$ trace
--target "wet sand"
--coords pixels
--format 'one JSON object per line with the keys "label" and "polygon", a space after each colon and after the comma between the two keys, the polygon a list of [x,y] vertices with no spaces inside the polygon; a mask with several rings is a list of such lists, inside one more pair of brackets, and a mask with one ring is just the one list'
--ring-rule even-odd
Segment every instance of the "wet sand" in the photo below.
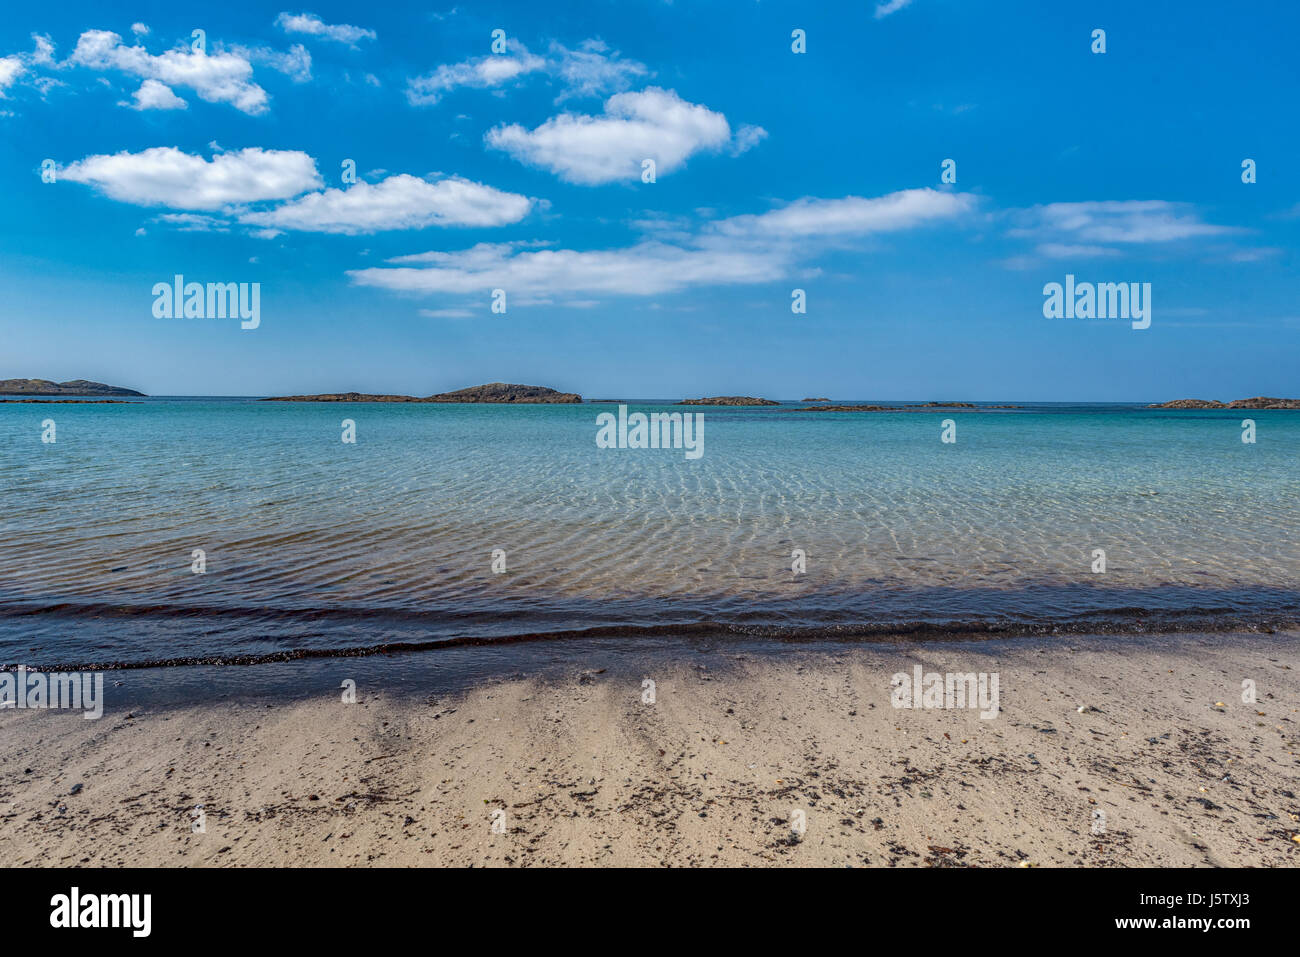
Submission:
{"label": "wet sand", "polygon": [[[779,866],[1296,866],[1300,858],[1300,680],[1294,667],[1300,633],[1178,636],[1143,644],[1110,638],[931,645],[784,646],[762,655],[718,645],[619,658],[602,669],[574,660],[539,676],[491,678],[459,691],[390,690],[371,676],[359,681],[356,703],[343,703],[341,690],[299,700],[271,697],[109,712],[96,722],[68,712],[0,711],[0,863],[4,866],[468,865]],[[970,709],[897,709],[891,705],[890,676],[919,664],[928,671],[998,673],[1000,713],[990,721]],[[1255,681],[1257,700],[1242,702],[1242,680]],[[654,704],[644,702],[645,678],[654,681]],[[199,804],[205,828],[191,828]]]}

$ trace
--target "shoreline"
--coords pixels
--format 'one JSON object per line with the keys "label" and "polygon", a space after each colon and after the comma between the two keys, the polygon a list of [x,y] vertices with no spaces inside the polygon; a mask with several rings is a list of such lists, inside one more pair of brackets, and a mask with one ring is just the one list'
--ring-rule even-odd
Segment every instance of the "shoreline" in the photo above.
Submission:
{"label": "shoreline", "polygon": [[[438,655],[137,674],[111,692],[104,718],[93,722],[67,712],[0,712],[8,746],[0,762],[0,861],[7,865],[457,865],[1292,866],[1300,859],[1300,676],[1292,667],[1300,631],[1271,634],[1159,636],[1135,642],[1093,637],[892,644],[741,645],[723,641],[580,642],[544,645],[531,660],[483,647]],[[990,721],[969,709],[897,709],[891,705],[890,675],[923,669],[1000,674],[1000,713]],[[298,694],[252,680],[264,668],[298,679]],[[200,704],[185,700],[186,684],[209,685],[216,697]],[[338,687],[347,673],[356,681],[356,704],[344,704]],[[1240,700],[1244,678],[1258,686],[1254,705]],[[795,840],[789,818],[802,811],[807,830]],[[202,803],[204,832],[191,831],[190,814]],[[492,831],[495,811],[504,811],[504,834]],[[644,703],[646,679],[655,681],[655,702]],[[169,679],[182,694],[160,693]]]}
{"label": "shoreline", "polygon": [[[599,623],[521,631],[449,632],[432,637],[406,637],[368,644],[330,644],[331,634],[321,629],[314,637],[325,644],[305,644],[259,652],[232,652],[162,658],[56,661],[0,659],[0,676],[22,666],[33,672],[125,672],[196,668],[236,668],[300,662],[415,656],[466,649],[506,649],[613,641],[676,641],[729,643],[741,647],[820,645],[896,645],[1039,640],[1065,641],[1099,636],[1138,643],[1163,636],[1272,634],[1300,629],[1295,608],[1286,608],[1250,616],[1224,613],[1208,614],[1199,609],[1135,611],[1124,609],[1051,619],[975,618],[971,619],[761,624],[743,621],[691,620],[636,624]],[[442,619],[417,611],[390,609],[366,613],[353,609],[316,609],[278,614],[281,623],[322,625],[332,620],[389,628],[398,622],[410,624],[417,633],[421,626],[446,626]],[[53,608],[20,608],[0,602],[0,635],[6,617],[22,619],[64,618],[84,623],[87,618],[129,621],[165,619],[169,615],[157,608],[107,604],[83,606],[76,615],[67,615],[68,602]],[[171,609],[194,630],[208,621],[249,617],[248,609]],[[271,629],[278,619],[264,614],[259,619],[264,629]],[[276,644],[272,630],[265,631],[265,641]]]}

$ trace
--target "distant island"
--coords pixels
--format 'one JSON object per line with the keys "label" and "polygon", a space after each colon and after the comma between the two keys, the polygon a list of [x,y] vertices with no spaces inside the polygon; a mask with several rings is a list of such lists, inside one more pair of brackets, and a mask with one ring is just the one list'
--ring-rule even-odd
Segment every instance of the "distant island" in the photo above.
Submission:
{"label": "distant island", "polygon": [[1268,397],[1253,397],[1224,403],[1214,400],[1182,399],[1146,406],[1151,409],[1231,409],[1266,410],[1291,410],[1300,409],[1300,399],[1287,399]]}
{"label": "distant island", "polygon": [[831,399],[824,397],[816,397],[814,398],[805,398],[799,401],[808,402],[829,402]]}
{"label": "distant island", "polygon": [[582,397],[574,393],[562,393],[546,387],[500,383],[490,383],[460,390],[423,397],[402,395],[368,394],[354,392],[276,397],[265,398],[261,401],[300,402],[472,403],[555,404],[582,403]]}
{"label": "distant island", "polygon": [[1015,405],[1002,405],[980,406],[972,403],[954,402],[928,402],[897,406],[887,406],[863,404],[849,405],[819,405],[796,409],[791,411],[832,412],[904,412],[937,409],[982,411],[996,409],[1020,409]]}
{"label": "distant island", "polygon": [[901,407],[890,407],[874,405],[818,405],[792,411],[832,412],[881,411],[902,411]]}
{"label": "distant island", "polygon": [[60,383],[51,380],[19,378],[0,380],[0,395],[34,395],[89,396],[122,396],[145,397],[145,394],[137,391],[82,379],[68,381]]}
{"label": "distant island", "polygon": [[781,403],[772,400],[752,397],[734,396],[719,396],[715,397],[705,397],[694,399],[685,399],[676,404],[683,405],[718,406],[776,406]]}

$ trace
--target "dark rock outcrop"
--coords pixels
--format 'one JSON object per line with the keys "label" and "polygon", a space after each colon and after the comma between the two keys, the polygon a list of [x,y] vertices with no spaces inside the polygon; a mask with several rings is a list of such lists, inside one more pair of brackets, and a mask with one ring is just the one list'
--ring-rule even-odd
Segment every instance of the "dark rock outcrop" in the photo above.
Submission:
{"label": "dark rock outcrop", "polygon": [[545,387],[499,383],[492,383],[431,396],[425,401],[436,402],[492,403],[526,403],[565,404],[582,403],[582,397],[574,393],[562,393]]}
{"label": "dark rock outcrop", "polygon": [[1009,405],[980,406],[970,403],[949,403],[930,402],[903,406],[885,406],[865,404],[849,405],[821,405],[805,407],[793,410],[803,412],[824,412],[828,411],[839,412],[920,412],[928,410],[966,410],[978,412],[997,409],[1017,409],[1021,406]]}
{"label": "dark rock outcrop", "polygon": [[775,401],[761,398],[737,396],[719,396],[682,400],[678,405],[725,406],[776,406],[781,403]]}
{"label": "dark rock outcrop", "polygon": [[1152,409],[1237,409],[1260,410],[1293,410],[1300,409],[1300,399],[1288,399],[1269,397],[1254,397],[1234,400],[1225,404],[1216,400],[1182,399],[1146,406]]}
{"label": "dark rock outcrop", "polygon": [[555,404],[570,404],[583,402],[581,396],[573,393],[561,393],[545,387],[499,383],[491,383],[452,392],[436,394],[426,397],[384,394],[367,394],[354,392],[276,397],[267,398],[262,401],[303,402],[455,403]]}
{"label": "dark rock outcrop", "polygon": [[1230,401],[1227,407],[1233,409],[1290,410],[1300,409],[1300,399],[1287,399],[1267,397],[1255,397],[1251,398],[1241,399]]}
{"label": "dark rock outcrop", "polygon": [[1158,409],[1218,409],[1227,408],[1224,403],[1213,400],[1187,399],[1180,399],[1157,404],[1148,405],[1147,408]]}
{"label": "dark rock outcrop", "polygon": [[890,407],[874,405],[818,405],[796,410],[797,411],[826,412],[850,412],[867,411],[871,412],[882,411],[903,411],[897,407]]}
{"label": "dark rock outcrop", "polygon": [[429,401],[418,397],[401,395],[371,394],[352,392],[338,393],[273,397],[266,398],[260,401],[283,402],[365,402],[388,403],[417,403]]}

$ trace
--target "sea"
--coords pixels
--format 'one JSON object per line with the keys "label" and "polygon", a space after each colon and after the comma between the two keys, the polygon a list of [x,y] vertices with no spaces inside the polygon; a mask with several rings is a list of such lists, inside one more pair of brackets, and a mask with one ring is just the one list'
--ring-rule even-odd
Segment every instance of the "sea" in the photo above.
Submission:
{"label": "sea", "polygon": [[[658,636],[706,635],[711,642],[934,640],[1046,636],[1268,631],[1300,620],[1300,411],[1152,410],[1137,404],[1037,404],[1007,399],[974,410],[914,407],[900,412],[808,412],[796,401],[769,407],[690,407],[628,400],[626,412],[702,414],[702,454],[692,459],[679,448],[601,448],[598,416],[619,410],[614,404],[516,405],[265,402],[254,398],[154,397],[111,404],[0,403],[0,666],[127,668],[274,662],[572,639],[654,642]],[[861,399],[852,404],[907,405],[899,400]]]}

